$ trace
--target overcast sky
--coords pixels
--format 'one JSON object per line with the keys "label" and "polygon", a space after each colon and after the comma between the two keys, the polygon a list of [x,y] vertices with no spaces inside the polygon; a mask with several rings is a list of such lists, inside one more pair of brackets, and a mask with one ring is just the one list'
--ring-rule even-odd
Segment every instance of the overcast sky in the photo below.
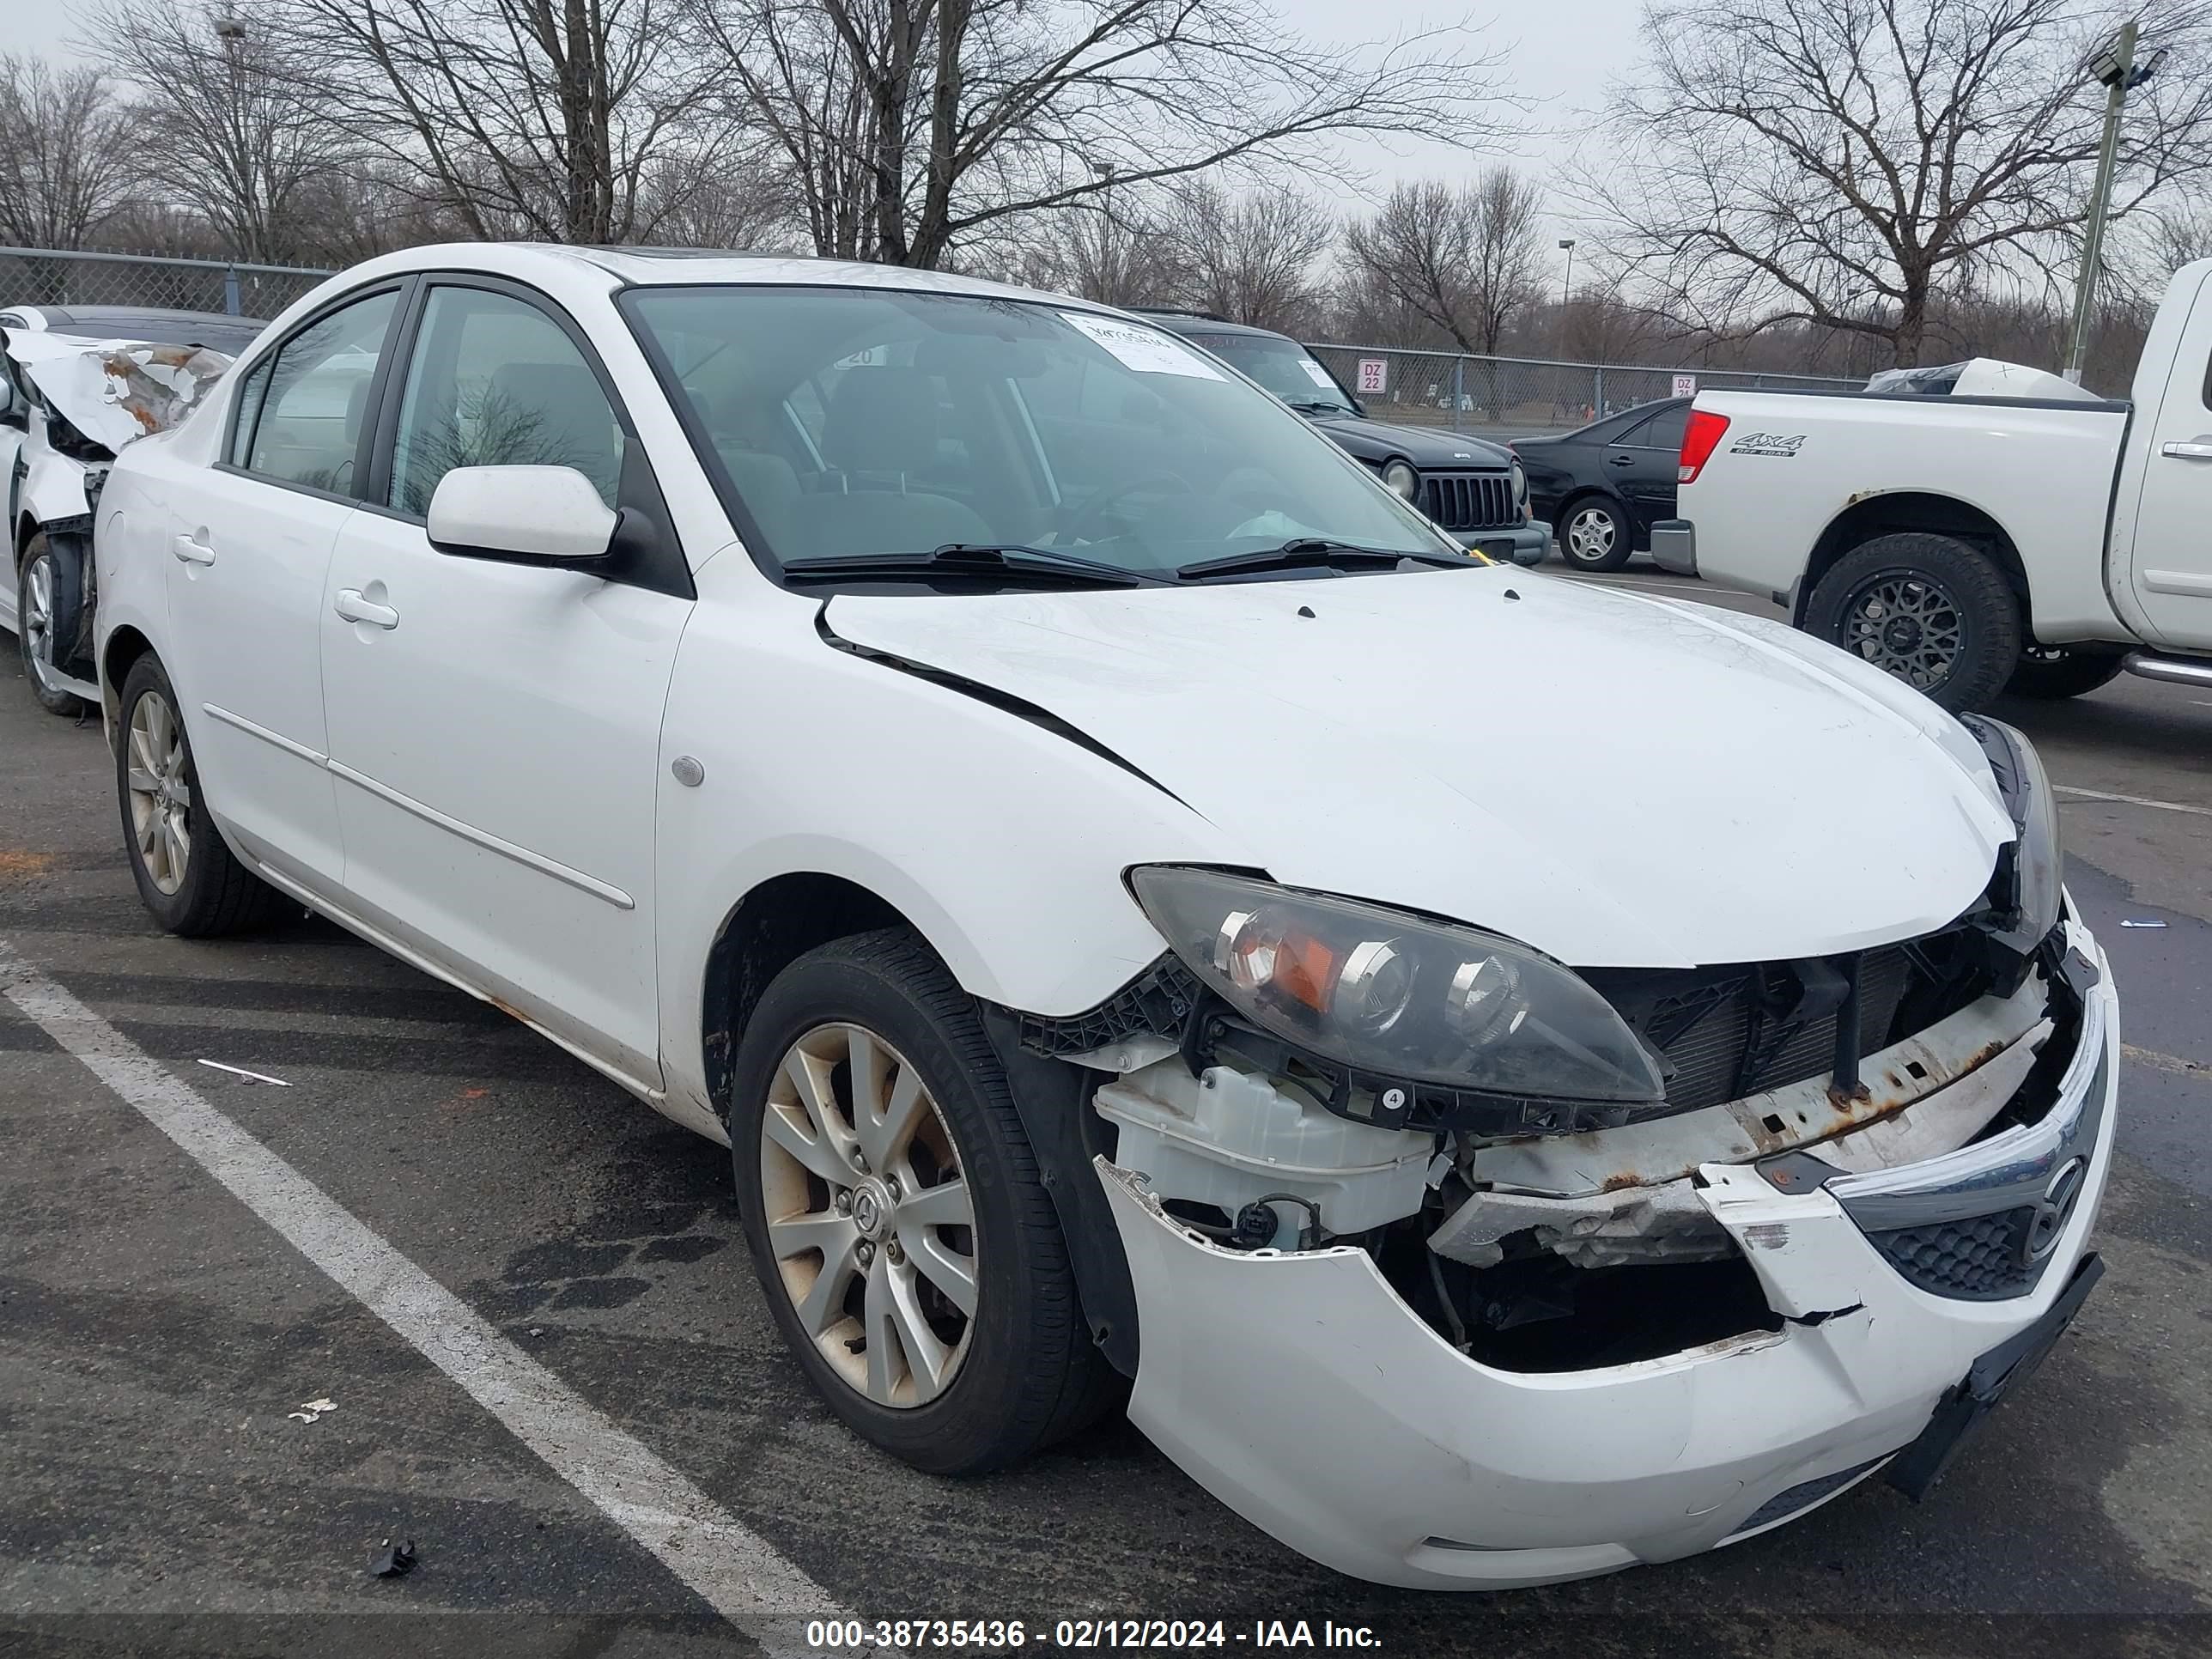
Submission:
{"label": "overcast sky", "polygon": [[[1523,137],[1502,147],[1502,155],[1541,179],[1571,147],[1589,112],[1601,102],[1607,81],[1629,69],[1636,56],[1642,0],[1549,0],[1551,3],[1502,9],[1480,34],[1480,49],[1505,53],[1504,80],[1532,105]],[[1468,0],[1270,0],[1293,28],[1317,40],[1349,43],[1460,21]],[[8,49],[70,57],[68,44],[91,9],[88,0],[4,0],[9,13]],[[1450,149],[1400,144],[1356,146],[1345,157],[1349,168],[1370,174],[1370,194],[1399,177],[1459,176],[1475,164]],[[1359,210],[1361,200],[1352,186],[1317,179],[1347,212]],[[1496,0],[1471,0],[1479,23]],[[252,0],[244,0],[243,9],[250,18]]]}

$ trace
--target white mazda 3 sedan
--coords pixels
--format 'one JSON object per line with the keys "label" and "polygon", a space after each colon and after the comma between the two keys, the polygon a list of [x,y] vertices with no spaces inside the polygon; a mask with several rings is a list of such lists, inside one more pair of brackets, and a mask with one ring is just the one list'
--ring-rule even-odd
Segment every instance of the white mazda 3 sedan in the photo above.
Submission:
{"label": "white mazda 3 sedan", "polygon": [[1914,1495],[2054,1343],[2100,1272],[2087,1247],[2114,1139],[2115,1000],[2104,957],[2065,900],[2052,790],[2027,743],[1997,722],[1962,723],[1863,663],[1785,628],[1472,558],[1271,395],[1141,319],[969,278],[790,258],[455,246],[380,258],[332,279],[277,319],[191,419],[123,453],[99,506],[100,667],[129,856],[147,907],[176,933],[225,933],[289,900],[505,1008],[672,1119],[728,1145],[752,1257],[794,1362],[855,1433],[921,1468],[952,1474],[1002,1466],[1120,1407],[1218,1498],[1310,1557],[1373,1581],[1455,1589],[1534,1583],[1682,1556],[1782,1524],[1879,1470]]}

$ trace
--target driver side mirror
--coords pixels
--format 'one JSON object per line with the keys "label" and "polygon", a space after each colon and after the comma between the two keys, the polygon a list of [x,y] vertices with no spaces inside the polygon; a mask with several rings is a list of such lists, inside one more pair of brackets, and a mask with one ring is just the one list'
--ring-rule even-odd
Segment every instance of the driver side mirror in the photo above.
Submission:
{"label": "driver side mirror", "polygon": [[0,423],[20,427],[27,425],[27,412],[11,380],[5,374],[0,374]]}
{"label": "driver side mirror", "polygon": [[605,504],[592,483],[575,467],[553,465],[483,465],[455,468],[444,475],[433,495],[427,518],[427,534],[433,547],[447,555],[525,564],[587,566],[608,557],[620,515]]}

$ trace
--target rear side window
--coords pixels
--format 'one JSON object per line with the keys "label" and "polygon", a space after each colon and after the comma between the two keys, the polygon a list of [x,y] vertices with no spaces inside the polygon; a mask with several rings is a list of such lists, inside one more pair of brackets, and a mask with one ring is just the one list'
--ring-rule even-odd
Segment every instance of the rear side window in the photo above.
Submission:
{"label": "rear side window", "polygon": [[369,394],[398,304],[398,293],[388,290],[342,307],[307,326],[280,347],[266,372],[257,367],[243,389],[236,439],[245,453],[245,470],[270,479],[343,495],[354,491],[356,464]]}
{"label": "rear side window", "polygon": [[568,333],[542,310],[509,295],[450,285],[433,289],[426,306],[401,403],[387,505],[411,517],[426,518],[432,496],[445,473],[458,467],[500,465],[562,465],[582,471],[611,507],[615,504],[626,437],[595,373]]}
{"label": "rear side window", "polygon": [[1684,404],[1660,413],[1632,428],[1614,441],[1629,446],[1679,452],[1686,427],[1689,405]]}

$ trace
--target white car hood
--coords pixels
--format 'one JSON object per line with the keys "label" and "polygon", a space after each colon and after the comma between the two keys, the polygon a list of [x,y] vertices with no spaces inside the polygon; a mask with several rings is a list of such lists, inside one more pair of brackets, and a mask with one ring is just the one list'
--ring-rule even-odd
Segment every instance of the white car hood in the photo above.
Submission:
{"label": "white car hood", "polygon": [[140,437],[171,428],[198,404],[234,361],[229,356],[202,347],[172,345],[25,330],[0,331],[8,353],[35,382],[43,397],[85,436],[116,453]]}
{"label": "white car hood", "polygon": [[1077,727],[1181,799],[1278,881],[1453,917],[1516,938],[1577,966],[1679,966],[1820,956],[1899,939],[1937,928],[1972,905],[2013,829],[1973,738],[1932,704],[1842,653],[1772,623],[1503,567],[1304,580],[1041,594],[836,596],[825,613],[835,635],[1019,696]]}

